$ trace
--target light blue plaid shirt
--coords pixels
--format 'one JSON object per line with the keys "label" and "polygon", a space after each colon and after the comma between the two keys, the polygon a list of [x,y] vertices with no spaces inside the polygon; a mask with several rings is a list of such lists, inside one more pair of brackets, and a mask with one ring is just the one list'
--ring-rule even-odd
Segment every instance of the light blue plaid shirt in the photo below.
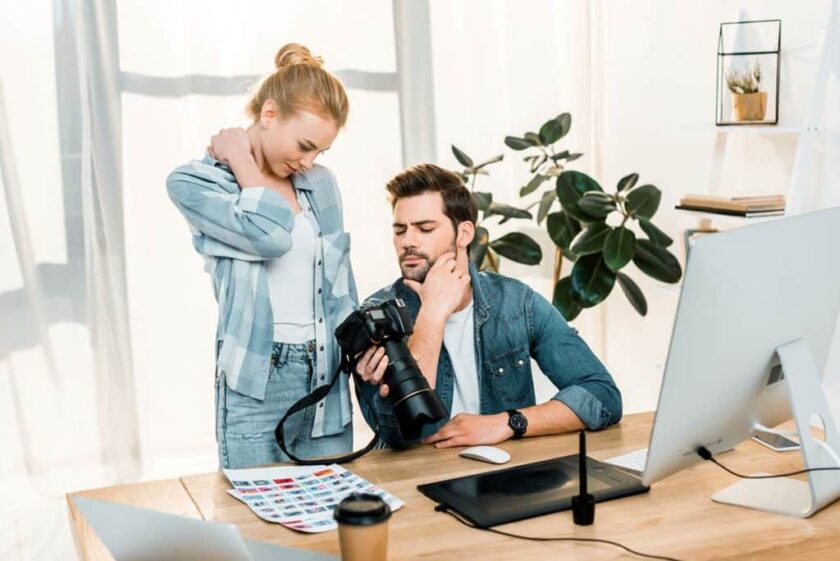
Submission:
{"label": "light blue plaid shirt", "polygon": [[[269,372],[273,340],[273,315],[269,295],[265,261],[281,256],[290,249],[294,214],[288,202],[274,190],[260,187],[241,189],[230,169],[209,156],[178,167],[165,181],[169,195],[190,226],[196,251],[205,258],[219,308],[217,335],[217,366],[225,375],[229,388],[260,400],[264,399]],[[317,245],[315,280],[316,371],[312,375],[312,390],[329,381],[339,363],[340,353],[334,335],[335,328],[359,303],[349,256],[350,235],[344,232],[341,197],[333,174],[323,166],[316,165],[310,171],[291,176],[301,208],[313,210],[307,215],[321,243]],[[312,438],[341,433],[352,418],[347,376],[343,376],[323,402],[316,407]]]}

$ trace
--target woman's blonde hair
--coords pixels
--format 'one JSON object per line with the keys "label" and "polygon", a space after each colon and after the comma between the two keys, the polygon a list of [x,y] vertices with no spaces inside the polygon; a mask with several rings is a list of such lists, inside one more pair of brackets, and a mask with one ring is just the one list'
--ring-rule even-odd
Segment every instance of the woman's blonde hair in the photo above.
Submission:
{"label": "woman's blonde hair", "polygon": [[323,58],[313,57],[308,48],[296,43],[289,43],[281,48],[275,56],[275,71],[256,86],[246,108],[247,114],[256,121],[259,117],[265,101],[271,99],[276,104],[281,117],[286,117],[300,110],[306,110],[327,118],[332,118],[340,129],[346,122],[349,109],[349,103],[342,83],[333,75],[323,68]]}

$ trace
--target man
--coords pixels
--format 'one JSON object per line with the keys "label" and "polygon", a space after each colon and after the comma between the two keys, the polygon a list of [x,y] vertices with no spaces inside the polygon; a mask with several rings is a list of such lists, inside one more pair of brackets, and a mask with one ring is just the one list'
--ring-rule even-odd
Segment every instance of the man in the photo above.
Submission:
{"label": "man", "polygon": [[[513,438],[561,433],[586,428],[597,431],[619,421],[622,413],[621,395],[609,373],[578,335],[548,301],[523,283],[505,276],[477,271],[468,259],[468,248],[474,236],[478,212],[472,195],[456,174],[427,163],[399,174],[386,185],[393,212],[393,241],[403,277],[368,298],[368,305],[397,297],[403,300],[414,321],[414,331],[407,344],[431,387],[437,391],[450,418],[424,428],[422,442],[441,448],[467,445],[494,444]],[[384,443],[399,448],[409,444],[400,435],[387,397],[389,388],[382,381],[388,360],[382,347],[371,347],[358,360],[355,371],[368,383],[362,385],[361,408],[368,423],[373,425],[376,416]],[[531,357],[559,390],[547,403],[536,405],[531,368]]]}

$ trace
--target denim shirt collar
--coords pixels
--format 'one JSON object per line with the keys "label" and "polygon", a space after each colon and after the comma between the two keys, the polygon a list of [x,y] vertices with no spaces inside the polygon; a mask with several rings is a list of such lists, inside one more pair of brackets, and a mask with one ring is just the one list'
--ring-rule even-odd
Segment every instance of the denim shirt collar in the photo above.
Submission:
{"label": "denim shirt collar", "polygon": [[477,327],[483,325],[489,318],[492,305],[486,296],[484,285],[484,278],[479,272],[473,263],[469,262],[469,270],[473,295],[474,305]]}

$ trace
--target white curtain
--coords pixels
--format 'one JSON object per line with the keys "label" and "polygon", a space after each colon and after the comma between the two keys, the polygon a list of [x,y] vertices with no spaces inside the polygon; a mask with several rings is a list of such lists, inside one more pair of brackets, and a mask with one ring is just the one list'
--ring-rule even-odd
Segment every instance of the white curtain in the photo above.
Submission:
{"label": "white curtain", "polygon": [[210,281],[192,247],[187,225],[168,200],[163,180],[176,165],[202,156],[211,134],[223,127],[248,125],[243,111],[249,87],[273,67],[274,54],[286,42],[300,42],[322,57],[347,85],[352,110],[346,127],[322,162],[335,171],[344,195],[347,227],[353,233],[354,259],[361,292],[370,292],[387,282],[395,269],[381,266],[383,242],[389,234],[389,218],[376,203],[384,202],[381,185],[403,166],[393,9],[390,0],[296,2],[258,1],[248,3],[78,0],[30,4],[2,3],[0,21],[7,22],[0,37],[0,389],[0,476],[4,501],[0,508],[0,559],[68,559],[74,556],[62,494],[71,490],[215,469],[213,355],[216,312]]}

